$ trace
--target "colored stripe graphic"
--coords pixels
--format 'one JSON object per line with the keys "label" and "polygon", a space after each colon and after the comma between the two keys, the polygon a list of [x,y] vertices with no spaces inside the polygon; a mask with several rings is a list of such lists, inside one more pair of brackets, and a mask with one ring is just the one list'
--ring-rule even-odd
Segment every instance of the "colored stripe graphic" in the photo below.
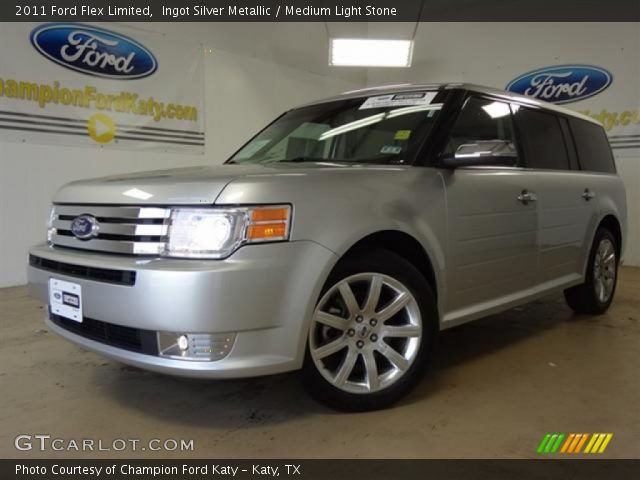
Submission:
{"label": "colored stripe graphic", "polygon": [[594,433],[587,446],[584,453],[599,454],[603,453],[611,440],[613,433]]}
{"label": "colored stripe graphic", "polygon": [[562,432],[560,435],[559,433],[556,441],[551,449],[550,453],[556,453],[560,446],[563,439],[564,439],[565,436]]}
{"label": "colored stripe graphic", "polygon": [[566,453],[569,446],[573,441],[575,437],[575,433],[571,433],[567,438],[566,442],[564,444],[561,449],[560,453]]}
{"label": "colored stripe graphic", "polygon": [[580,453],[582,448],[586,441],[589,435],[590,434],[585,433],[581,435],[583,436],[582,437],[577,445],[574,453]]}
{"label": "colored stripe graphic", "polygon": [[537,453],[542,454],[553,454],[557,453],[568,454],[577,454],[581,453],[600,454],[604,452],[613,437],[613,433],[596,433],[592,434],[586,433],[574,433],[566,434],[562,433],[547,433],[538,446]]}
{"label": "colored stripe graphic", "polygon": [[545,435],[545,436],[539,445],[536,453],[556,453],[562,443],[563,439],[565,438],[565,434],[561,433],[550,433]]}
{"label": "colored stripe graphic", "polygon": [[551,434],[546,434],[545,436],[539,445],[537,451],[537,453],[543,453],[546,446],[551,436]]}

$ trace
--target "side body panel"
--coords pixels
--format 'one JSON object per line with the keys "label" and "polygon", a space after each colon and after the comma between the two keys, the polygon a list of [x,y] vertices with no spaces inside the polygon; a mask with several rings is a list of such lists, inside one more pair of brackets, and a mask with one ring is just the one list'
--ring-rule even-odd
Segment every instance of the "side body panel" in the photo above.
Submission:
{"label": "side body panel", "polygon": [[[584,175],[590,177],[594,184],[594,188],[597,217],[596,227],[604,219],[608,216],[612,216],[616,218],[620,225],[622,245],[620,260],[624,262],[624,252],[627,246],[627,238],[628,224],[627,217],[628,213],[626,192],[623,180],[617,175],[584,172]],[[583,252],[583,258],[582,273],[584,277],[587,268],[586,261],[597,229],[593,228],[593,230],[587,234],[589,240]]]}
{"label": "side body panel", "polygon": [[576,171],[532,170],[530,174],[532,178],[532,189],[538,194],[539,236],[539,271],[537,282],[549,286],[565,284],[581,280],[583,275],[583,267],[591,245],[592,234],[598,223],[597,198],[588,200],[584,197],[585,191],[595,193],[598,189],[598,176]]}
{"label": "side body panel", "polygon": [[534,286],[537,272],[537,206],[535,202],[524,204],[517,199],[523,190],[531,190],[531,178],[526,170],[515,168],[469,168],[441,171],[446,188],[448,214],[448,233],[446,309],[443,322],[459,322],[492,305],[498,305],[515,295],[519,295]]}

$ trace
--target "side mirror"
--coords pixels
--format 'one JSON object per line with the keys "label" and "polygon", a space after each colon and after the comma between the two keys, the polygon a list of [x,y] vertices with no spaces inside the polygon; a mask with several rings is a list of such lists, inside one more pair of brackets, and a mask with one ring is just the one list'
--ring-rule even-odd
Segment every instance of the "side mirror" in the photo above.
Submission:
{"label": "side mirror", "polygon": [[460,145],[454,154],[444,155],[441,160],[442,165],[446,168],[456,168],[468,166],[512,166],[516,164],[518,159],[517,151],[512,143],[502,140],[490,140],[486,141],[479,141],[474,143],[464,144]]}

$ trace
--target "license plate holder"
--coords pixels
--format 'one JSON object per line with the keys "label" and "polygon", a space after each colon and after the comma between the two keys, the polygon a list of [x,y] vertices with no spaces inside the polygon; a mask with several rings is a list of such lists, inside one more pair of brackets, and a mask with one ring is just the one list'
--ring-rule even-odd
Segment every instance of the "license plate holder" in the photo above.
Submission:
{"label": "license plate holder", "polygon": [[81,285],[74,283],[53,278],[49,279],[49,302],[51,313],[82,324],[83,319],[82,298],[82,290]]}

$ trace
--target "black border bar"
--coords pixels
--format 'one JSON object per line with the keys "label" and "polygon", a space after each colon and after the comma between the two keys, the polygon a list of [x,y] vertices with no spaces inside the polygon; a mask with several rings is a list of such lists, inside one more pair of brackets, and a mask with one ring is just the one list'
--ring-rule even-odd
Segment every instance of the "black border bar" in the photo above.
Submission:
{"label": "black border bar", "polygon": [[[128,460],[124,459],[102,460],[0,460],[0,477],[4,480],[65,479],[84,480],[94,479],[179,480],[213,479],[262,480],[269,478],[307,480],[315,479],[384,480],[464,480],[468,479],[487,480],[626,480],[637,477],[640,466],[640,460],[608,460],[588,459],[556,460],[541,455],[539,460],[330,460],[282,460],[262,459],[226,460],[220,459],[200,460]],[[256,474],[253,466],[278,468],[279,476]],[[54,465],[64,468],[78,468],[77,473],[66,475],[55,475],[53,471]],[[214,466],[237,468],[235,476],[212,470]],[[149,473],[122,473],[123,465],[127,472],[130,467],[148,467]],[[17,473],[17,466],[40,469],[40,473]],[[207,467],[207,472],[193,473],[193,471],[185,473],[184,467]],[[90,467],[102,467],[100,475],[91,472]],[[154,473],[152,468],[162,469]],[[178,473],[171,473],[173,467]],[[108,473],[113,468],[114,473]]]}
{"label": "black border bar", "polygon": [[149,22],[395,22],[526,22],[640,22],[640,3],[636,0],[410,0],[186,0],[59,0],[55,1],[37,0],[0,1],[0,22],[52,21]]}

